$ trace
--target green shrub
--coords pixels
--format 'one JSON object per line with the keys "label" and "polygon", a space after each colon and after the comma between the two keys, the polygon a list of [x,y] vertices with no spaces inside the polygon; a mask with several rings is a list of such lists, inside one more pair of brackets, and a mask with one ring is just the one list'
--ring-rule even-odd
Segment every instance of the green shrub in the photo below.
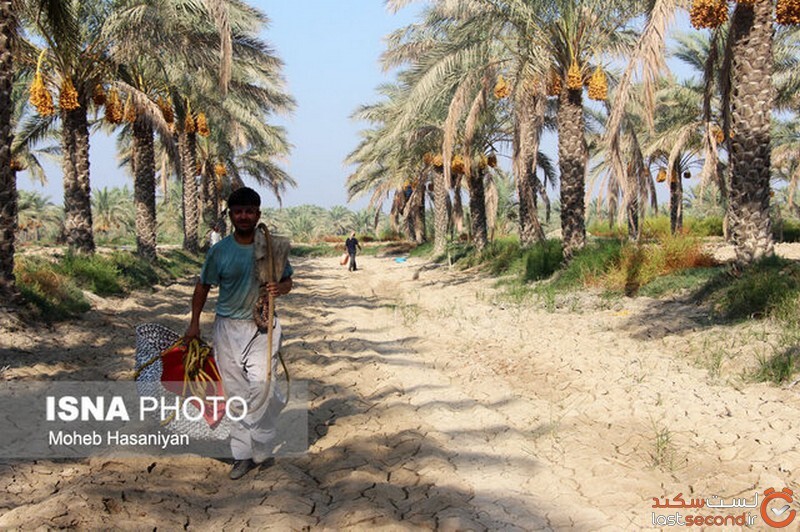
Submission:
{"label": "green shrub", "polygon": [[378,241],[394,241],[403,240],[404,236],[399,232],[395,230],[389,229],[388,228],[380,231],[378,235]]}
{"label": "green shrub", "polygon": [[290,251],[290,256],[305,257],[329,257],[336,256],[344,252],[342,250],[330,245],[324,244],[308,245],[310,244],[293,244]]}
{"label": "green shrub", "polygon": [[637,243],[625,244],[620,251],[620,258],[616,265],[610,269],[604,279],[604,285],[609,289],[615,291],[621,291],[630,296],[636,294],[640,288],[650,283],[659,277],[681,271],[701,267],[710,267],[715,265],[714,259],[703,251],[702,243],[697,239],[689,236],[679,235],[673,236],[668,234],[662,236],[657,243]]}
{"label": "green shrub", "polygon": [[[479,262],[487,265],[489,271],[494,275],[498,275],[511,272],[511,270],[518,271],[522,271],[522,262],[523,258],[519,242],[517,238],[509,237],[503,237],[490,242],[478,256]],[[517,266],[512,269],[512,265]]]}
{"label": "green shrub", "polygon": [[113,260],[97,254],[93,255],[80,255],[67,253],[59,265],[59,270],[76,281],[79,286],[101,296],[114,295],[123,295],[126,291],[121,281],[120,272]]}
{"label": "green shrub", "polygon": [[557,289],[568,289],[583,286],[598,285],[599,281],[620,259],[620,253],[623,245],[621,240],[615,239],[607,239],[594,242],[588,244],[574,255],[555,283]]}
{"label": "green shrub", "polygon": [[661,215],[663,216],[650,217],[645,218],[641,226],[641,237],[645,239],[658,239],[663,238],[671,234],[670,225],[670,217]]}
{"label": "green shrub", "polygon": [[90,304],[84,297],[80,289],[67,277],[57,271],[53,263],[44,259],[25,258],[16,260],[15,270],[16,284],[24,298],[34,306],[46,321],[54,321],[74,317],[90,309]]}
{"label": "green shrub", "polygon": [[125,289],[141,289],[150,288],[162,281],[161,278],[153,265],[144,259],[130,252],[124,252],[116,251],[109,258],[122,278],[122,282]]}
{"label": "green shrub", "polygon": [[523,256],[524,264],[524,268],[522,280],[526,282],[548,278],[554,274],[560,267],[563,261],[563,254],[560,240],[551,239],[544,242],[537,243],[531,248],[525,251]]}
{"label": "green shrub", "polygon": [[[715,215],[711,215],[699,219],[692,217],[684,216],[683,223],[683,233],[699,237],[718,236],[723,236],[723,217]],[[641,237],[648,240],[659,239],[671,234],[669,216],[661,215],[645,218],[641,227]],[[587,227],[587,232],[594,236],[601,238],[613,238],[620,239],[627,238],[628,232],[626,225],[609,227],[608,222],[595,222]]]}
{"label": "green shrub", "polygon": [[688,217],[684,219],[684,226],[690,234],[700,237],[717,236],[723,236],[723,216],[710,215],[699,219]]}
{"label": "green shrub", "polygon": [[759,361],[759,367],[754,376],[755,380],[765,382],[772,382],[779,384],[787,381],[792,378],[795,372],[800,370],[800,358],[797,354],[795,349],[788,349],[771,357],[762,357]]}
{"label": "green shrub", "polygon": [[68,253],[59,261],[30,257],[21,257],[16,261],[15,272],[19,288],[25,298],[49,321],[67,319],[89,310],[90,305],[83,296],[82,289],[104,296],[126,295],[130,290],[150,288],[157,284],[198,273],[202,263],[199,258],[182,250],[170,250],[159,256],[156,264],[151,264],[133,253],[125,251],[117,251],[109,255],[98,255],[87,256]]}
{"label": "green shrub", "polygon": [[796,316],[797,299],[800,294],[800,268],[794,262],[774,256],[763,259],[747,268],[738,275],[722,273],[697,293],[697,298],[711,301],[716,315],[725,319],[740,320],[771,315],[780,319],[789,320]]}
{"label": "green shrub", "polygon": [[418,245],[408,253],[410,257],[422,257],[427,256],[431,254],[433,250],[433,242],[425,242],[425,243]]}
{"label": "green shrub", "polygon": [[609,226],[608,221],[598,221],[590,224],[587,228],[587,233],[599,238],[620,239],[626,238],[628,234],[627,228],[622,226],[617,225]]}
{"label": "green shrub", "polygon": [[705,267],[687,269],[659,276],[640,288],[639,294],[644,296],[656,298],[683,290],[695,288],[700,285],[707,282],[719,273],[719,268]]}
{"label": "green shrub", "polygon": [[168,250],[160,254],[157,261],[157,266],[162,283],[190,275],[196,275],[199,271],[202,265],[202,259],[197,256],[180,249]]}
{"label": "green shrub", "polygon": [[782,220],[780,228],[774,227],[775,233],[779,230],[781,238],[780,239],[781,242],[800,242],[800,221],[784,219]]}

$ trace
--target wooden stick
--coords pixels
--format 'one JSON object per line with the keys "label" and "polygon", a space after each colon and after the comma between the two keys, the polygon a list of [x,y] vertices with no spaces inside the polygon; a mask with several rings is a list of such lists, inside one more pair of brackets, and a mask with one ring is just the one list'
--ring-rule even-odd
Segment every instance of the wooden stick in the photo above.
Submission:
{"label": "wooden stick", "polygon": [[[267,369],[266,374],[267,392],[269,392],[269,387],[271,382],[272,366],[273,337],[275,305],[274,296],[268,292],[267,343]],[[273,257],[273,249],[271,236],[266,224],[261,224],[266,238],[266,255],[268,267],[268,282],[276,282],[275,268]]]}

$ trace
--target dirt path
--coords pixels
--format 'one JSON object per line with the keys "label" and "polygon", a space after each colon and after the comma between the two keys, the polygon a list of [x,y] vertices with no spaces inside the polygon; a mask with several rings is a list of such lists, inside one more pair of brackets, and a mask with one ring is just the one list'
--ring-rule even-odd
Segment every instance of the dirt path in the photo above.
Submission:
{"label": "dirt path", "polygon": [[[652,497],[748,497],[769,487],[798,489],[799,456],[796,414],[800,405],[796,387],[745,384],[735,374],[752,363],[754,351],[768,346],[778,332],[750,325],[725,330],[705,325],[702,310],[679,303],[642,300],[609,303],[581,296],[556,302],[556,312],[547,312],[538,305],[509,303],[499,298],[491,280],[420,267],[422,262],[365,257],[358,260],[362,270],[350,275],[331,259],[296,260],[296,290],[280,305],[286,336],[285,353],[294,377],[309,383],[309,453],[280,459],[273,468],[255,471],[236,483],[227,479],[228,464],[197,456],[0,463],[0,527],[58,527],[146,529],[340,528],[545,529],[612,530],[652,528],[652,510]],[[4,330],[0,353],[3,379],[129,379],[133,362],[132,325],[152,320],[182,331],[188,318],[188,282],[122,301],[96,301],[98,309],[83,320],[36,332]]]}

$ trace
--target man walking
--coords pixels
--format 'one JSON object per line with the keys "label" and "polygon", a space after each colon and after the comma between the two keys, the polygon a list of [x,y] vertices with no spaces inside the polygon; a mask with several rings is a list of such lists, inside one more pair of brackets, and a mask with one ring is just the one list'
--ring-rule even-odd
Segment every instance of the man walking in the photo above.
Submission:
{"label": "man walking", "polygon": [[357,271],[356,260],[356,250],[357,247],[360,252],[362,249],[356,237],[355,231],[353,231],[348,239],[347,238],[345,244],[349,258],[349,271]]}
{"label": "man walking", "polygon": [[[213,346],[226,395],[243,397],[247,402],[249,407],[246,417],[231,428],[231,446],[234,464],[229,476],[236,481],[258,465],[269,460],[276,433],[275,426],[282,398],[276,395],[277,386],[273,380],[267,387],[267,334],[259,332],[253,314],[260,293],[255,266],[254,240],[260,215],[260,197],[254,190],[244,187],[234,191],[228,199],[229,217],[235,230],[209,250],[194,290],[190,324],[185,334],[187,340],[200,336],[200,317],[211,287],[218,285],[219,289],[213,333]],[[291,292],[293,269],[287,261],[279,282],[268,283],[267,288],[271,296],[278,297]],[[274,379],[277,368],[277,353],[280,347],[281,327],[276,316],[274,321],[272,355],[273,367],[271,373]]]}

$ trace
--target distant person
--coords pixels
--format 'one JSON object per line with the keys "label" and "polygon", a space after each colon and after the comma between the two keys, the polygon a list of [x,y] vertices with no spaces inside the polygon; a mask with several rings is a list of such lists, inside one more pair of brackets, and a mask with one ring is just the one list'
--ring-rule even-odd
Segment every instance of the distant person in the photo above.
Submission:
{"label": "distant person", "polygon": [[212,247],[222,239],[222,235],[221,230],[222,228],[219,222],[213,225],[209,235],[209,247]]}
{"label": "distant person", "polygon": [[356,260],[356,250],[362,251],[362,249],[356,237],[355,231],[353,231],[348,239],[346,239],[345,244],[349,258],[349,271],[357,271]]}

